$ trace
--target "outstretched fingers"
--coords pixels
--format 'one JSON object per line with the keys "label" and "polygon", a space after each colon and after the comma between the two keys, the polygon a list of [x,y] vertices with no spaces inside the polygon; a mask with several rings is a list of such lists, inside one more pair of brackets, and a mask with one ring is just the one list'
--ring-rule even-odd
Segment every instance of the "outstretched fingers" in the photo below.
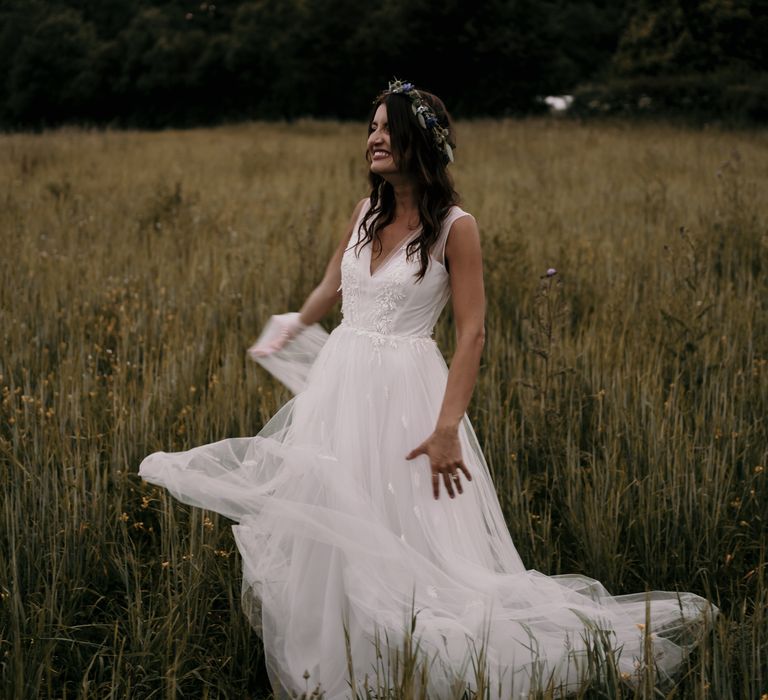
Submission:
{"label": "outstretched fingers", "polygon": [[455,494],[453,488],[452,478],[450,473],[446,471],[447,472],[443,472],[443,479],[446,490],[450,498],[455,498]]}
{"label": "outstretched fingers", "polygon": [[430,441],[426,440],[407,454],[405,460],[411,460],[420,455],[424,455],[430,458],[433,497],[437,500],[440,495],[440,484],[441,478],[448,496],[452,499],[459,495],[464,493],[461,475],[463,474],[467,481],[472,481],[472,477],[466,466],[460,458],[454,461],[442,460],[433,461],[433,457],[430,453]]}
{"label": "outstretched fingers", "polygon": [[[461,482],[460,473],[457,467],[450,475],[452,479],[458,494],[463,494],[463,487]],[[462,465],[457,465],[458,467]]]}

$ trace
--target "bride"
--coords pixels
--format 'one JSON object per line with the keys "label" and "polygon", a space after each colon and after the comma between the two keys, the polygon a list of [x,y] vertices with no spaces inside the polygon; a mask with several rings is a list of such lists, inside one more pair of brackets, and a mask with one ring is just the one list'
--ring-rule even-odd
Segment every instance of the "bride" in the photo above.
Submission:
{"label": "bride", "polygon": [[[378,674],[403,673],[397,651],[411,638],[428,668],[428,691],[431,698],[450,697],[458,687],[490,686],[501,697],[526,697],[533,691],[548,689],[564,695],[594,677],[596,654],[630,685],[650,675],[662,683],[679,667],[688,648],[716,610],[695,594],[658,592],[611,597],[598,581],[580,575],[548,576],[525,568],[507,530],[485,459],[465,413],[475,384],[484,340],[484,294],[480,238],[474,217],[460,208],[448,168],[455,145],[452,122],[440,98],[397,80],[376,98],[369,122],[366,154],[371,194],[359,203],[321,281],[298,312],[274,316],[249,354],[296,393],[254,437],[227,439],[179,453],[156,452],[141,462],[140,475],[180,500],[230,516],[243,565],[243,606],[263,640],[270,679],[277,697],[294,695],[318,684],[326,698],[347,698]],[[450,297],[458,341],[449,371],[431,335],[436,321]],[[341,298],[343,321],[328,335],[317,323]]]}

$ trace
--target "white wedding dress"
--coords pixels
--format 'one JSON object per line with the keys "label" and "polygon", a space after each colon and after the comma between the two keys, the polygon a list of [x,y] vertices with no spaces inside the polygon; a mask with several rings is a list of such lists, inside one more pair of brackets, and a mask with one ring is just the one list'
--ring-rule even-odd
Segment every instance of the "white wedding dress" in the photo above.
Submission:
{"label": "white wedding dress", "polygon": [[[377,658],[374,639],[392,649],[402,643],[413,613],[417,615],[414,636],[430,660],[429,687],[431,698],[445,698],[457,675],[475,688],[473,662],[482,647],[493,696],[521,698],[548,684],[572,691],[588,675],[584,649],[598,645],[604,656],[612,651],[624,678],[633,678],[647,661],[655,665],[658,679],[667,677],[681,664],[686,648],[716,611],[696,594],[659,592],[611,597],[597,581],[583,576],[547,576],[525,568],[508,533],[484,456],[466,416],[459,430],[464,460],[473,477],[458,497],[433,499],[428,457],[404,458],[434,430],[446,384],[448,367],[430,334],[450,294],[449,275],[441,260],[451,224],[466,213],[456,206],[447,215],[423,280],[415,282],[418,259],[407,260],[404,242],[370,274],[371,245],[345,251],[342,263],[343,322],[328,335],[316,324],[262,363],[297,393],[255,437],[227,439],[179,453],[154,453],[141,462],[140,475],[184,502],[224,514],[238,523],[233,529],[243,562],[243,606],[263,639],[269,675],[277,696],[299,693],[319,682],[328,699],[349,697],[351,680],[345,646],[346,627],[356,683],[376,675]],[[644,635],[648,600],[650,613],[649,641]],[[387,670],[387,649],[377,664]],[[366,203],[351,239],[355,243]]]}

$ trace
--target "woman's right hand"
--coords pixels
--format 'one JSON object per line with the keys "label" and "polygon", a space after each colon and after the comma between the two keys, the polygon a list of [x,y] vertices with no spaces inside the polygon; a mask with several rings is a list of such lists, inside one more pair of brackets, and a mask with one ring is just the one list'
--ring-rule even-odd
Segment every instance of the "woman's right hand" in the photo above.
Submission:
{"label": "woman's right hand", "polygon": [[262,341],[255,344],[248,349],[248,355],[253,358],[266,356],[271,354],[280,350],[308,327],[308,326],[301,321],[299,312],[292,312],[284,314],[272,316],[270,320],[275,324],[275,331],[270,336]]}

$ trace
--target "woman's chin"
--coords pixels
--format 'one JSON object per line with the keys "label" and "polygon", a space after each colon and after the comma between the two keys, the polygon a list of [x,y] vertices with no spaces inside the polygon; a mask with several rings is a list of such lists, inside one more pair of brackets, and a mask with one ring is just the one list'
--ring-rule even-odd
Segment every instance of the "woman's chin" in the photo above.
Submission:
{"label": "woman's chin", "polygon": [[376,163],[372,163],[370,167],[370,172],[374,174],[378,175],[386,179],[390,176],[397,175],[397,170],[391,167],[380,166]]}

